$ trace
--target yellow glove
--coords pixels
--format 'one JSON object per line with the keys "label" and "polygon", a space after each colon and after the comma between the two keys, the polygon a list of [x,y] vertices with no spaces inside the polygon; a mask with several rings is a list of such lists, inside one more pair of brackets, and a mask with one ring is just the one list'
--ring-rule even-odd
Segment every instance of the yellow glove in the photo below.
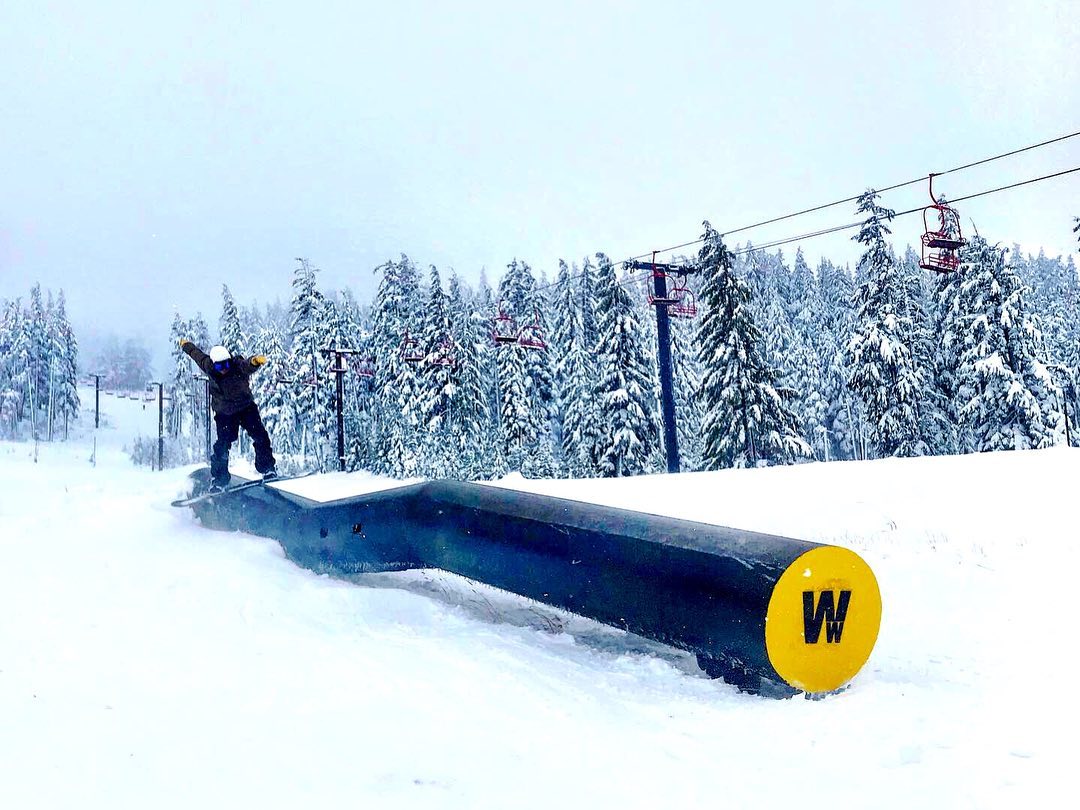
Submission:
{"label": "yellow glove", "polygon": [[190,341],[184,338],[179,339],[179,344],[181,348],[187,344],[188,344],[192,341]]}
{"label": "yellow glove", "polygon": [[267,357],[264,355],[256,355],[251,358],[251,362],[254,366],[258,367],[264,365],[267,361]]}

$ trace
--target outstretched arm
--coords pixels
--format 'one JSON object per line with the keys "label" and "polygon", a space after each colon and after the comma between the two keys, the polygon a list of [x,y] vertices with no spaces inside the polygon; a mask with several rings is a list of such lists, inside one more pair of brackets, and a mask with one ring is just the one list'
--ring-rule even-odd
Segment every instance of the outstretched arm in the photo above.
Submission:
{"label": "outstretched arm", "polygon": [[243,372],[249,376],[261,368],[267,361],[267,357],[264,355],[254,355],[246,361],[246,362],[242,367]]}
{"label": "outstretched arm", "polygon": [[207,376],[210,376],[213,364],[209,357],[197,346],[192,342],[185,339],[180,339],[180,348],[190,357]]}

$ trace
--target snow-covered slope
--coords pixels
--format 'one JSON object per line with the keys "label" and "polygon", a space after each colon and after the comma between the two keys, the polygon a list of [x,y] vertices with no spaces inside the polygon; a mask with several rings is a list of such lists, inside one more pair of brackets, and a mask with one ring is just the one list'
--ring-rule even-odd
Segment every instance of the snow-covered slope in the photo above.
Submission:
{"label": "snow-covered slope", "polygon": [[871,660],[846,692],[820,701],[758,699],[701,676],[690,657],[447,575],[420,571],[340,582],[296,568],[271,540],[209,531],[167,503],[185,487],[185,469],[156,473],[132,467],[120,449],[135,431],[156,431],[156,412],[135,402],[106,398],[109,427],[100,430],[96,467],[88,435],[60,446],[0,444],[0,793],[5,807],[584,807],[996,807],[1049,805],[1068,792],[1069,745],[1079,714],[1072,681],[1073,579],[1079,561],[1072,518],[1080,452],[1066,449],[939,459],[897,460],[587,482],[505,480],[501,485],[846,545],[868,559],[881,584],[884,608],[881,636]]}

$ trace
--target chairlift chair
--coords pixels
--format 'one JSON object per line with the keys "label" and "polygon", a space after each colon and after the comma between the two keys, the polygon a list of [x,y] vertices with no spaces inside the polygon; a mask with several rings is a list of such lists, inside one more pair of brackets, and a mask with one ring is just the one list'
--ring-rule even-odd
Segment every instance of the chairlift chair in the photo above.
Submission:
{"label": "chairlift chair", "polygon": [[424,360],[425,354],[419,342],[410,336],[407,330],[400,345],[399,353],[402,360],[408,363],[418,363]]}
{"label": "chairlift chair", "polygon": [[[932,204],[923,210],[924,230],[921,240],[922,246],[920,268],[937,272],[951,272],[958,269],[960,262],[958,251],[966,242],[962,236],[958,212],[934,196],[932,185],[934,174],[929,174],[929,191]],[[930,224],[930,216],[937,216],[936,228]]]}
{"label": "chairlift chair", "polygon": [[[679,300],[675,292],[677,288],[664,282],[666,291],[663,296],[655,294],[655,287],[651,287],[647,295],[647,300],[650,305],[657,306],[671,306],[678,303]],[[653,278],[660,277],[671,279],[668,275],[662,272],[655,272]],[[650,284],[655,283],[650,279]]]}
{"label": "chairlift chair", "polygon": [[522,328],[518,338],[518,343],[526,348],[540,350],[546,349],[547,346],[540,323],[538,310],[534,314],[533,322]]}
{"label": "chairlift chair", "polygon": [[504,345],[518,342],[519,338],[519,331],[512,317],[506,313],[500,302],[498,313],[493,322],[492,338],[496,344]]}
{"label": "chairlift chair", "polygon": [[[651,277],[649,281],[650,286],[647,293],[647,300],[650,305],[659,306],[669,306],[677,303],[678,299],[673,293],[673,288],[677,285],[669,285],[667,282],[672,280],[670,276],[662,270],[657,267],[656,260],[657,251],[653,251],[651,264],[652,270]],[[655,292],[655,284],[657,279],[664,279],[664,288],[666,291],[664,295],[657,295]]]}
{"label": "chairlift chair", "polygon": [[359,377],[367,379],[374,378],[376,371],[375,359],[369,356],[355,360],[353,364],[354,371]]}
{"label": "chairlift chair", "polygon": [[696,317],[697,313],[696,297],[692,291],[686,286],[681,286],[672,291],[676,301],[668,306],[668,313],[670,317],[690,319]]}
{"label": "chairlift chair", "polygon": [[447,367],[456,365],[455,341],[448,335],[444,335],[442,339],[433,352],[431,356],[431,361],[434,365]]}

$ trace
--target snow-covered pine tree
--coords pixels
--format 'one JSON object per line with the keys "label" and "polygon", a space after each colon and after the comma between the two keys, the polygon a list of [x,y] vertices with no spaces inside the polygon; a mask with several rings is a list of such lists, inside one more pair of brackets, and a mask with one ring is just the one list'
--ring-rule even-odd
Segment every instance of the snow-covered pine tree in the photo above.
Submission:
{"label": "snow-covered pine tree", "polygon": [[852,275],[846,267],[838,267],[825,258],[821,260],[817,273],[819,287],[821,291],[825,328],[820,334],[818,349],[822,361],[823,375],[822,382],[824,398],[828,404],[825,423],[828,438],[829,458],[840,459],[865,458],[865,430],[861,403],[847,384],[848,374],[845,348],[847,340],[853,329],[854,317],[854,289]]}
{"label": "snow-covered pine tree", "polygon": [[35,409],[32,338],[32,331],[29,324],[30,316],[26,308],[22,307],[21,301],[15,300],[17,311],[13,326],[14,330],[8,353],[10,372],[10,384],[15,395],[14,401],[16,406],[13,431],[18,432],[19,423],[27,418],[31,423],[31,433],[36,437],[35,421],[36,421]]}
{"label": "snow-covered pine tree", "polygon": [[46,301],[44,313],[45,319],[46,350],[44,356],[46,386],[44,390],[45,408],[45,439],[50,442],[54,440],[56,423],[56,411],[55,413],[59,346],[54,315],[55,305],[51,289],[46,291]]}
{"label": "snow-covered pine tree", "polygon": [[39,283],[32,286],[27,316],[24,322],[27,337],[26,356],[28,379],[28,399],[31,404],[31,418],[32,434],[35,440],[43,437],[48,400],[49,384],[48,378],[49,364],[49,351],[48,318],[43,300],[41,287]]}
{"label": "snow-covered pine tree", "polygon": [[458,389],[458,348],[453,339],[447,296],[443,288],[440,273],[435,265],[430,265],[427,299],[417,337],[425,357],[420,367],[421,449],[421,469],[423,474],[435,478],[452,478],[457,457],[449,443],[450,423]]}
{"label": "snow-covered pine tree", "polygon": [[[551,377],[543,373],[543,363],[527,356],[546,350],[525,348],[521,342],[500,344],[496,352],[499,426],[503,454],[512,469],[520,470],[528,454],[536,450],[547,424],[551,388],[545,388]],[[535,281],[527,263],[513,259],[499,285],[499,311],[511,319],[520,333],[536,334],[533,324],[546,334],[539,322],[539,306],[535,294]]]}
{"label": "snow-covered pine tree", "polygon": [[3,312],[0,318],[0,437],[15,439],[18,434],[18,425],[22,408],[22,393],[17,383],[17,347],[21,331],[22,310],[19,300],[3,301]]}
{"label": "snow-covered pine tree", "polygon": [[[1063,344],[1055,353],[1058,361],[1063,367],[1061,372],[1062,384],[1066,389],[1070,404],[1069,413],[1075,420],[1080,412],[1080,319],[1073,317],[1065,320],[1063,332]],[[1062,294],[1062,307],[1065,312],[1080,312],[1080,280],[1074,258],[1070,255],[1066,260],[1063,271]],[[1073,440],[1074,447],[1077,440]]]}
{"label": "snow-covered pine tree", "polygon": [[598,379],[594,391],[600,426],[598,451],[600,472],[609,478],[648,473],[648,462],[660,441],[660,432],[655,407],[657,398],[654,386],[654,371],[649,363],[643,344],[644,329],[640,317],[624,287],[616,277],[614,266],[606,255],[597,253],[598,280],[599,342],[597,348]]}
{"label": "snow-covered pine tree", "polygon": [[828,404],[824,391],[825,363],[830,355],[823,302],[817,281],[805,260],[803,252],[798,249],[790,281],[788,309],[794,340],[794,350],[790,362],[791,370],[790,385],[796,391],[795,411],[803,427],[803,436],[818,460],[831,459],[827,426]]}
{"label": "snow-covered pine tree", "polygon": [[449,444],[458,459],[453,475],[468,480],[485,477],[490,469],[493,446],[489,394],[491,383],[486,372],[491,366],[490,352],[491,343],[489,319],[468,298],[456,273],[450,273],[447,306],[457,362],[456,380],[457,388],[449,421]]}
{"label": "snow-covered pine tree", "polygon": [[907,295],[903,279],[885,239],[890,232],[886,223],[892,219],[894,212],[877,204],[877,192],[871,189],[860,196],[857,211],[868,216],[854,239],[866,248],[859,261],[857,277],[865,279],[857,291],[854,331],[847,345],[850,387],[860,398],[867,418],[875,454],[879,456],[910,456],[926,454],[930,450],[923,434],[923,421],[919,409],[925,383],[916,367],[908,341],[913,330],[907,312]]}
{"label": "snow-covered pine tree", "polygon": [[912,361],[923,387],[918,393],[920,422],[920,433],[926,444],[926,453],[933,454],[947,452],[949,437],[947,407],[934,382],[935,358],[933,331],[933,319],[930,313],[931,286],[928,272],[919,267],[920,258],[909,245],[902,259],[898,260],[890,248],[890,254],[900,273],[904,291],[903,308],[904,320],[910,325],[909,332],[902,338],[911,351]]}
{"label": "snow-covered pine tree", "polygon": [[498,394],[498,429],[500,452],[511,470],[520,470],[529,451],[536,446],[539,436],[539,421],[532,410],[525,361],[526,349],[517,343],[499,344],[496,350],[496,387]]}
{"label": "snow-covered pine tree", "polygon": [[[204,375],[190,359],[183,355],[186,361],[187,385],[188,385],[190,409],[185,418],[189,420],[190,427],[189,436],[190,447],[196,452],[205,445],[205,422],[208,406],[206,385],[203,381]],[[206,352],[213,343],[209,328],[202,314],[199,311],[187,326],[187,336]],[[133,368],[127,372],[132,377],[145,376]],[[125,351],[125,355],[131,358],[137,358],[136,353]],[[138,357],[132,365],[142,362]]]}
{"label": "snow-covered pine tree", "polygon": [[257,338],[268,323],[257,303],[250,307],[244,306],[238,307],[238,317],[241,334],[245,350],[252,354],[264,354],[257,342]]}
{"label": "snow-covered pine tree", "polygon": [[[783,270],[773,271],[770,277],[774,282],[765,290],[766,300],[759,302],[757,306],[752,308],[755,322],[762,335],[765,351],[765,362],[777,372],[777,384],[793,391],[794,373],[793,359],[800,348],[798,338],[789,320],[788,307],[775,282],[779,278],[775,274]],[[751,297],[755,293],[751,289]]]}
{"label": "snow-covered pine tree", "polygon": [[[542,446],[553,441],[554,412],[556,408],[553,351],[546,346],[527,350],[524,355],[529,397],[536,424],[537,435],[541,437],[536,448],[534,461],[542,466],[548,465],[552,455],[552,448]],[[540,342],[546,344],[550,333],[550,301],[547,293],[548,285],[542,285],[538,288],[528,264],[522,261],[519,266],[526,292],[519,325]]]}
{"label": "snow-covered pine tree", "polygon": [[271,321],[256,338],[259,351],[267,357],[267,366],[251,378],[253,393],[269,435],[278,464],[279,471],[290,472],[296,469],[293,458],[301,452],[300,438],[297,426],[300,419],[296,409],[296,387],[291,383],[282,381],[282,369],[288,367],[289,353],[286,347],[287,339],[278,323]]}
{"label": "snow-covered pine tree", "polygon": [[703,312],[699,336],[699,355],[703,368],[701,391],[704,442],[703,465],[705,469],[789,463],[810,454],[795,415],[776,384],[776,371],[765,362],[763,339],[755,324],[750,307],[750,289],[734,274],[734,257],[726,247],[720,234],[706,221],[697,263],[703,279],[700,297]]}
{"label": "snow-covered pine tree", "polygon": [[57,417],[63,424],[65,441],[68,437],[70,422],[78,418],[80,402],[78,391],[78,343],[67,316],[65,294],[61,288],[53,315],[53,324],[54,346],[53,357],[55,384],[55,412]]}
{"label": "snow-covered pine tree", "polygon": [[235,301],[227,285],[223,285],[222,289],[223,305],[221,317],[219,323],[219,344],[224,346],[232,353],[247,356],[249,351],[241,326],[239,314]]}
{"label": "snow-covered pine tree", "polygon": [[551,331],[548,341],[549,346],[555,358],[554,365],[555,386],[553,415],[556,426],[554,433],[555,440],[561,445],[566,411],[567,393],[566,389],[568,356],[577,338],[579,330],[580,315],[576,312],[574,287],[570,267],[565,260],[560,259],[558,263],[559,267],[552,293],[552,314]]}
{"label": "snow-covered pine tree", "polygon": [[289,326],[289,356],[287,377],[294,381],[294,407],[299,420],[298,428],[300,452],[305,458],[305,466],[312,463],[319,469],[325,469],[330,455],[328,445],[331,438],[330,428],[332,408],[331,395],[333,384],[326,360],[320,354],[327,328],[325,298],[317,288],[316,275],[319,271],[306,259],[301,258],[294,274]]}
{"label": "snow-covered pine tree", "polygon": [[963,433],[960,428],[961,421],[959,413],[960,399],[958,371],[968,338],[966,318],[960,298],[961,280],[969,264],[962,261],[956,272],[938,273],[934,279],[931,310],[934,326],[932,331],[933,339],[932,371],[935,396],[940,408],[940,418],[935,439],[939,453],[956,453],[971,452],[974,448],[974,438]]}
{"label": "snow-covered pine tree", "polygon": [[[559,437],[562,463],[571,477],[588,477],[598,474],[596,459],[598,455],[598,414],[594,407],[593,391],[597,382],[595,353],[597,337],[593,294],[595,274],[590,261],[586,260],[587,272],[579,272],[575,264],[572,270],[562,263],[555,287],[553,306],[556,318],[553,335],[556,357],[555,375],[559,418]],[[586,327],[587,322],[592,324],[591,333]]]}
{"label": "snow-covered pine tree", "polygon": [[673,318],[670,325],[670,340],[677,437],[681,466],[683,471],[695,471],[701,468],[703,451],[702,430],[703,412],[698,394],[701,385],[702,369],[696,346],[697,321],[683,318]]}
{"label": "snow-covered pine tree", "polygon": [[[189,326],[176,311],[170,329],[170,346],[171,368],[166,385],[167,395],[165,419],[167,434],[174,439],[181,436],[187,415],[191,413],[194,386],[191,376],[197,372],[195,365],[180,347],[180,339],[195,340],[189,333]],[[208,347],[202,346],[204,352]]]}
{"label": "snow-covered pine tree", "polygon": [[579,301],[581,312],[582,345],[592,350],[599,344],[599,334],[597,304],[598,298],[597,290],[596,269],[592,262],[591,257],[586,256],[583,261],[580,278],[579,289]]}
{"label": "snow-covered pine tree", "polygon": [[[585,256],[582,264],[580,282],[578,286],[578,299],[581,312],[581,345],[589,358],[589,363],[579,366],[579,371],[581,390],[590,396],[599,379],[597,351],[600,339],[598,309],[597,270],[590,256]],[[587,454],[581,458],[588,460],[588,476],[600,475],[599,463],[600,455],[601,418],[599,411],[591,401],[581,401],[582,412],[576,423],[579,427],[578,447]]]}
{"label": "snow-covered pine tree", "polygon": [[421,395],[422,387],[416,364],[405,359],[403,348],[407,339],[413,339],[419,334],[420,288],[418,271],[410,259],[403,254],[399,261],[389,261],[375,269],[382,274],[373,310],[373,342],[376,370],[374,381],[379,472],[401,478],[416,476],[421,468],[420,445],[423,416]]}
{"label": "snow-covered pine tree", "polygon": [[[786,265],[782,252],[770,254],[765,251],[754,251],[747,259],[748,268],[753,268],[756,280],[750,287],[751,300],[750,307],[755,322],[764,337],[765,363],[776,372],[776,386],[783,399],[790,403],[804,431],[804,438],[811,447],[820,443],[818,423],[808,424],[804,408],[803,393],[813,398],[814,374],[814,359],[794,328],[791,319],[796,303],[793,293],[792,273]],[[814,417],[814,408],[810,407],[810,417]]]}
{"label": "snow-covered pine tree", "polygon": [[1053,445],[1058,438],[1063,415],[1057,389],[1050,371],[1039,357],[1040,330],[1037,320],[1027,310],[1024,287],[1004,259],[1004,252],[977,235],[964,250],[960,286],[960,304],[967,335],[958,370],[961,425],[972,440],[975,451],[1040,448]]}
{"label": "snow-covered pine tree", "polygon": [[558,444],[561,463],[573,478],[589,475],[591,448],[584,450],[581,446],[585,413],[591,406],[592,375],[586,370],[583,374],[582,367],[593,365],[593,354],[583,346],[583,316],[579,291],[579,273],[575,265],[572,269],[564,260],[560,260],[552,299],[553,319],[549,346],[555,357],[554,375],[555,381],[555,428],[552,436]]}

